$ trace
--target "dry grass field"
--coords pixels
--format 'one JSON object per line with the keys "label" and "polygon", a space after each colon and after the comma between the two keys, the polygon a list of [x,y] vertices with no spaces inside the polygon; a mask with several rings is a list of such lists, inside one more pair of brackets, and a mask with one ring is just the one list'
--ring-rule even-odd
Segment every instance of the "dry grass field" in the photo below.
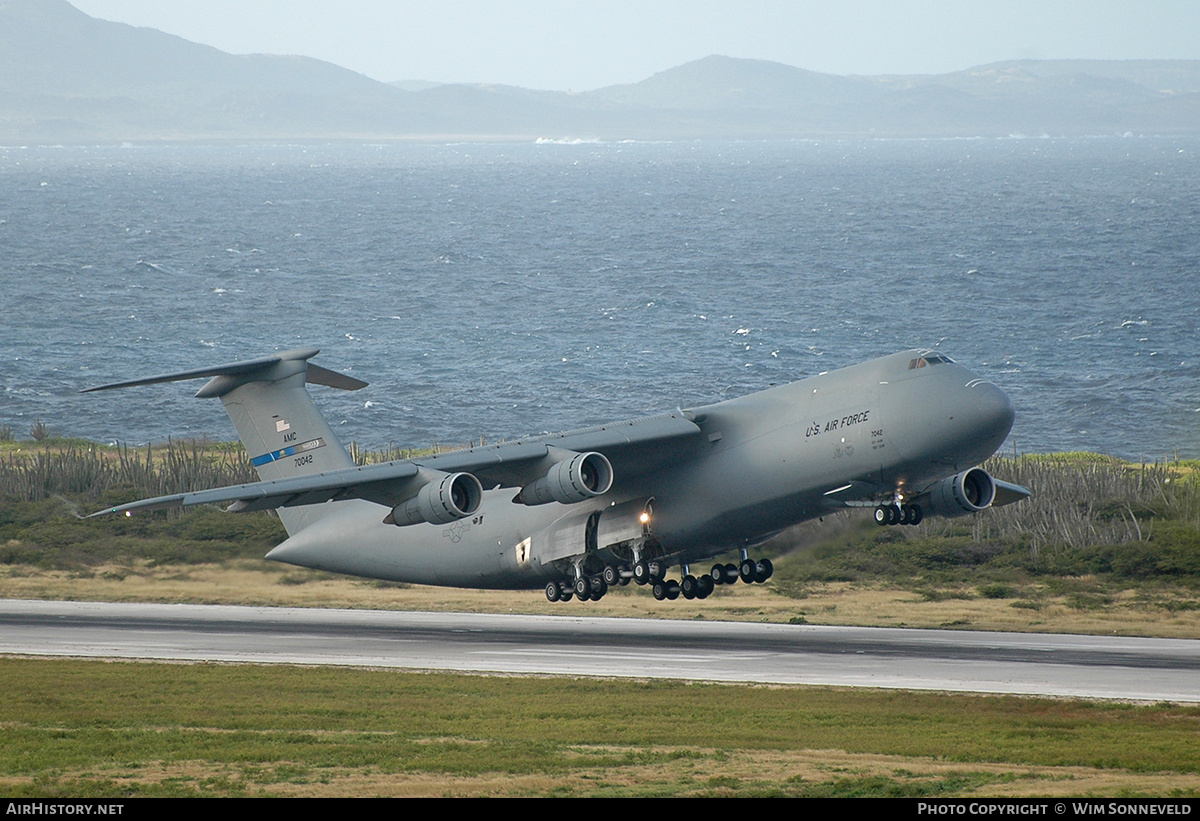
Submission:
{"label": "dry grass field", "polygon": [[1154,595],[1132,589],[1114,596],[1102,606],[1082,606],[1068,593],[1035,588],[1026,592],[1032,599],[987,597],[971,586],[921,593],[909,587],[878,582],[811,582],[797,595],[782,595],[772,584],[723,586],[706,600],[655,601],[647,589],[632,585],[612,590],[601,602],[549,603],[540,590],[520,591],[469,590],[388,583],[339,576],[252,559],[238,559],[218,564],[156,565],[144,561],[94,567],[86,570],[47,570],[26,566],[0,566],[0,596],[12,598],[406,610],[722,620],[845,625],[1152,636],[1180,638],[1200,638],[1200,607],[1164,606],[1164,602],[1200,604],[1198,592],[1184,587],[1159,589]]}
{"label": "dry grass field", "polygon": [[0,792],[10,797],[127,796],[892,796],[931,797],[1076,796],[1196,796],[1200,790],[1200,707],[790,686],[740,686],[676,682],[487,676],[279,666],[138,663],[0,658]]}

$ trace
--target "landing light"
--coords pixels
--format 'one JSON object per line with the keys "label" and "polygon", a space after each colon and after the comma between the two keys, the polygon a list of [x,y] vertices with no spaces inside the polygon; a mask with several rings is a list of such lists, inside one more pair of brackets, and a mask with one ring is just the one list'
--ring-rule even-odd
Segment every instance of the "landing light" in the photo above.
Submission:
{"label": "landing light", "polygon": [[132,512],[128,510],[124,512],[126,517],[130,517],[132,516]]}
{"label": "landing light", "polygon": [[644,511],[639,515],[639,520],[643,525],[648,523],[650,520],[650,516],[648,512]]}

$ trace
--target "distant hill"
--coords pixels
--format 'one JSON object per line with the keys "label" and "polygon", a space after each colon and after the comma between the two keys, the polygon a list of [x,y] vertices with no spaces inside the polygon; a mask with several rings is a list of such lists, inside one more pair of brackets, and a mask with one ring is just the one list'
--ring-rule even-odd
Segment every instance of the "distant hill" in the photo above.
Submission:
{"label": "distant hill", "polygon": [[63,143],[163,140],[532,140],[540,137],[618,139],[765,138],[833,136],[968,136],[1181,133],[1200,134],[1200,61],[1016,61],[992,64],[943,75],[861,77],[823,74],[768,61],[712,56],[655,74],[641,82],[574,94],[486,84],[438,84],[419,80],[386,84],[312,58],[263,55],[232,55],[161,32],[90,18],[63,0],[0,0],[0,144]]}
{"label": "distant hill", "polygon": [[235,56],[154,30],[90,18],[63,0],[0,0],[0,136],[5,141],[84,141],[138,139],[242,138],[259,136],[360,134],[379,128],[392,132],[404,126],[400,104],[405,94],[354,72],[311,58],[258,55]]}

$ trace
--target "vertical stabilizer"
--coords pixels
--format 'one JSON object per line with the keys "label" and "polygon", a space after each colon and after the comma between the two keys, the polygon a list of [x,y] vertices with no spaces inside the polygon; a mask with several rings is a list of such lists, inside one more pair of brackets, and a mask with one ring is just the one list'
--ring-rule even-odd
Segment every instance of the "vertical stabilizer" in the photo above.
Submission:
{"label": "vertical stabilizer", "polygon": [[[312,400],[305,387],[308,381],[352,391],[364,387],[368,383],[308,363],[309,359],[318,353],[318,349],[298,349],[263,358],[101,386],[90,391],[207,377],[212,377],[196,395],[200,398],[220,397],[256,469],[263,480],[273,480],[352,467],[354,463]],[[278,509],[280,518],[289,534],[294,534],[331,512],[336,503]]]}

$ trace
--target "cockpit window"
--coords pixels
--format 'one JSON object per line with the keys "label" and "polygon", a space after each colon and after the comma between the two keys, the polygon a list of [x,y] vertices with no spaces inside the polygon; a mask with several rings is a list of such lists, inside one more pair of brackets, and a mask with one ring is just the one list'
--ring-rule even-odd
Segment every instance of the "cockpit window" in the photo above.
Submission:
{"label": "cockpit window", "polygon": [[950,358],[942,354],[933,352],[925,352],[920,356],[911,360],[910,361],[908,370],[912,370],[926,367],[928,365],[935,365],[954,362]]}

